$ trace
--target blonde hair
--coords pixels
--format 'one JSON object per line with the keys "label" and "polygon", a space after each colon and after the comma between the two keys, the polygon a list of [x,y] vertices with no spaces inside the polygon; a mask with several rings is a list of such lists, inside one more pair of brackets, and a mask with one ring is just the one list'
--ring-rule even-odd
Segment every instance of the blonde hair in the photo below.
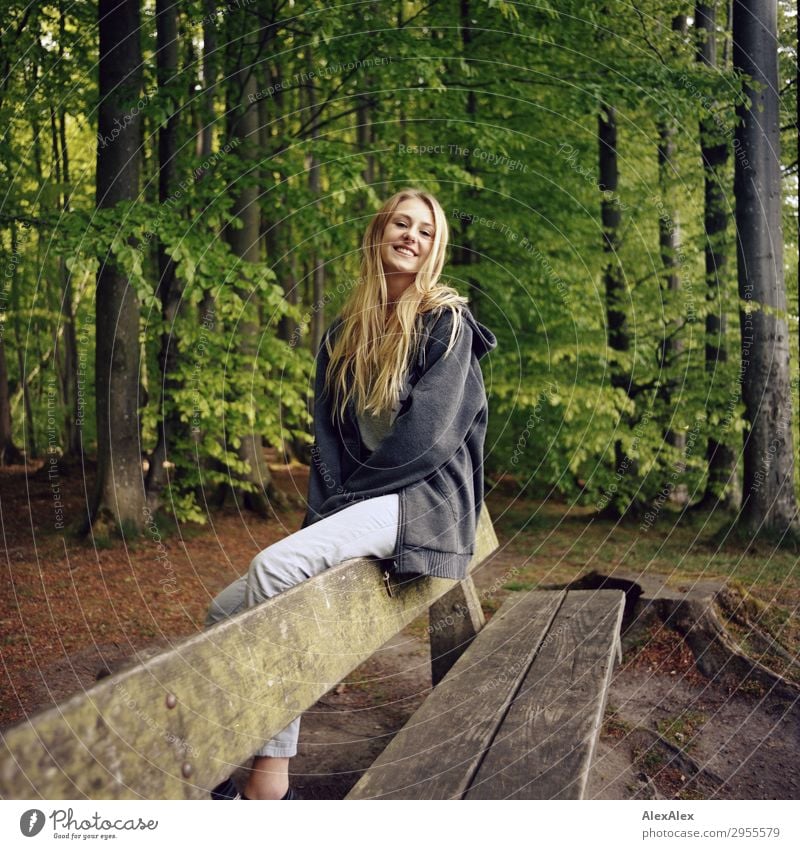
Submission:
{"label": "blonde hair", "polygon": [[[452,349],[461,327],[461,307],[469,302],[452,287],[438,282],[444,266],[449,237],[447,220],[442,207],[432,194],[408,187],[396,193],[386,201],[369,222],[362,241],[360,278],[340,312],[342,321],[333,345],[327,340],[330,361],[325,378],[326,391],[333,385],[336,400],[334,406],[342,420],[347,403],[353,398],[358,415],[368,411],[377,414],[390,410],[398,400],[405,372],[411,361],[419,341],[418,316],[439,308],[453,309],[453,328],[445,356]],[[388,301],[387,286],[381,256],[384,231],[397,207],[406,199],[418,199],[426,203],[432,214],[435,231],[430,253],[418,271],[414,283],[403,292],[387,321]]]}

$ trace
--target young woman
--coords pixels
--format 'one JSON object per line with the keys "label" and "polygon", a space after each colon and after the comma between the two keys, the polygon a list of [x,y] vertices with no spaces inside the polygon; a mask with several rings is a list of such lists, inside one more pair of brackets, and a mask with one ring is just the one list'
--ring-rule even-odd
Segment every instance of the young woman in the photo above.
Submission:
{"label": "young woman", "polygon": [[[448,240],[447,219],[438,201],[428,193],[407,188],[391,197],[370,221],[363,238],[360,282],[324,335],[316,358],[314,436],[306,516],[301,529],[257,554],[246,573],[214,599],[208,612],[207,625],[261,602],[349,558],[372,556],[391,564],[384,576],[388,587],[391,572],[399,582],[422,574],[462,580],[474,551],[476,524],[483,500],[483,451],[488,408],[479,360],[497,345],[493,332],[475,320],[461,295],[440,282]],[[229,778],[211,792],[214,799],[296,799],[288,784],[289,759],[297,753],[299,716],[257,752],[242,794]]]}

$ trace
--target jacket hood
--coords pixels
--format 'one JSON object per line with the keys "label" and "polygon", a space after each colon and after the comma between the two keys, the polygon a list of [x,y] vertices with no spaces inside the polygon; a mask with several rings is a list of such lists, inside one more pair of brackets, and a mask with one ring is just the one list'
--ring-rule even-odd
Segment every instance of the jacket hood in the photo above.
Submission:
{"label": "jacket hood", "polygon": [[473,338],[472,347],[475,354],[479,360],[497,347],[497,339],[490,329],[476,320],[469,309],[464,309],[463,312],[464,319],[469,323],[473,331]]}
{"label": "jacket hood", "polygon": [[[476,319],[468,308],[463,307],[461,311],[463,319],[468,323],[473,332],[472,349],[478,360],[497,347],[497,339],[491,330]],[[423,336],[427,337],[436,321],[441,314],[439,310],[433,310],[423,316]],[[418,357],[420,362],[424,362],[424,353],[426,338],[423,338]]]}

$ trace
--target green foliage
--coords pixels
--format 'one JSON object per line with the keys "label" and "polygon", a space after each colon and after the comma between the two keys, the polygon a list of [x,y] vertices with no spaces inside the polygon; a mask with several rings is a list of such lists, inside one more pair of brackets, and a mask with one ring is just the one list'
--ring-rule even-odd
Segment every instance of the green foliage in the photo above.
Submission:
{"label": "green foliage", "polygon": [[[719,298],[710,301],[704,271],[703,174],[699,151],[699,120],[710,121],[721,141],[732,138],[738,87],[733,72],[706,68],[694,58],[695,33],[673,31],[674,4],[566,1],[531,5],[471,0],[466,20],[455,4],[366,4],[353,24],[352,10],[306,0],[294,6],[291,20],[267,3],[220,8],[214,16],[219,49],[204,70],[202,51],[207,4],[194,0],[179,5],[179,64],[167,85],[156,86],[154,3],[143,7],[141,34],[145,59],[140,194],[136,201],[98,210],[95,206],[97,28],[94,4],[21,4],[5,0],[2,48],[13,69],[0,96],[0,173],[9,189],[0,212],[0,259],[21,258],[8,288],[18,306],[1,316],[16,442],[23,442],[21,380],[27,380],[34,405],[33,431],[39,445],[64,445],[67,404],[62,396],[65,270],[69,276],[79,361],[83,445],[94,451],[94,353],[96,272],[106,262],[124,272],[139,299],[141,321],[141,442],[144,454],[153,452],[162,420],[177,420],[165,504],[178,518],[203,521],[206,490],[248,474],[238,449],[253,432],[274,448],[310,442],[307,394],[314,363],[309,327],[315,314],[329,323],[359,272],[359,247],[369,215],[390,192],[407,185],[424,186],[440,198],[451,230],[446,279],[470,297],[476,313],[498,336],[499,348],[484,366],[491,407],[486,464],[491,474],[509,473],[529,490],[560,493],[581,505],[651,503],[666,487],[684,485],[698,498],[705,485],[705,448],[710,437],[736,448],[746,428],[739,392],[739,337],[733,233],[715,247],[727,254]],[[797,351],[797,169],[785,177],[784,233],[791,351]],[[616,109],[620,184],[613,196],[598,189],[598,114]],[[230,249],[230,234],[243,228],[237,200],[254,188],[261,218],[256,262],[244,262]],[[622,352],[609,345],[604,273],[610,262],[619,270],[630,346]],[[242,145],[234,132],[241,105],[235,70],[252,66],[257,82],[258,138]],[[158,200],[158,135],[174,113],[178,123],[174,179],[165,201]],[[159,246],[172,261],[181,296],[177,313],[166,315],[159,285]],[[600,203],[614,199],[621,212],[620,241],[611,260],[604,250]],[[796,63],[792,15],[780,4],[781,76],[788,82]],[[797,88],[786,85],[782,102],[783,162],[791,164]],[[658,225],[678,228],[677,288],[669,288]],[[69,182],[56,170],[50,121],[63,115],[69,154]],[[658,168],[657,147],[664,126],[674,126],[676,148],[666,180]],[[705,345],[724,345],[729,359],[708,370]],[[723,337],[707,336],[705,322],[710,314],[727,320]],[[48,424],[47,390],[57,386],[56,435]],[[177,355],[166,376],[159,360],[165,338]],[[733,210],[731,157],[719,181]],[[327,280],[324,300],[313,289],[314,270],[322,265]],[[33,221],[29,237],[15,247],[12,230]],[[203,154],[199,130],[212,128],[211,152]],[[668,432],[685,434],[685,451],[669,444]],[[628,458],[628,472],[620,477],[618,450]],[[318,166],[318,187],[310,179],[311,164]]]}

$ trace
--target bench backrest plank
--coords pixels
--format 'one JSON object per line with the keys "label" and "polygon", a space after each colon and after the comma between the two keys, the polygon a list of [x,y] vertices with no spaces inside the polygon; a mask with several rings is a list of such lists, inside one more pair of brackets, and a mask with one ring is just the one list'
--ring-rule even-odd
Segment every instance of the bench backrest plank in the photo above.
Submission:
{"label": "bench backrest plank", "polygon": [[[104,680],[84,692],[6,731],[0,749],[0,798],[14,798],[207,798],[207,789],[229,774],[232,766],[246,760],[263,742],[283,728],[452,587],[453,581],[428,578],[398,587],[390,599],[375,559],[352,559],[255,607],[175,645],[172,649]],[[497,548],[497,541],[485,504],[478,525],[472,569]]]}
{"label": "bench backrest plank", "polygon": [[606,697],[618,649],[625,594],[618,590],[569,591],[550,631],[515,698],[498,734],[465,795],[464,799],[579,799],[583,797],[605,707]]}

